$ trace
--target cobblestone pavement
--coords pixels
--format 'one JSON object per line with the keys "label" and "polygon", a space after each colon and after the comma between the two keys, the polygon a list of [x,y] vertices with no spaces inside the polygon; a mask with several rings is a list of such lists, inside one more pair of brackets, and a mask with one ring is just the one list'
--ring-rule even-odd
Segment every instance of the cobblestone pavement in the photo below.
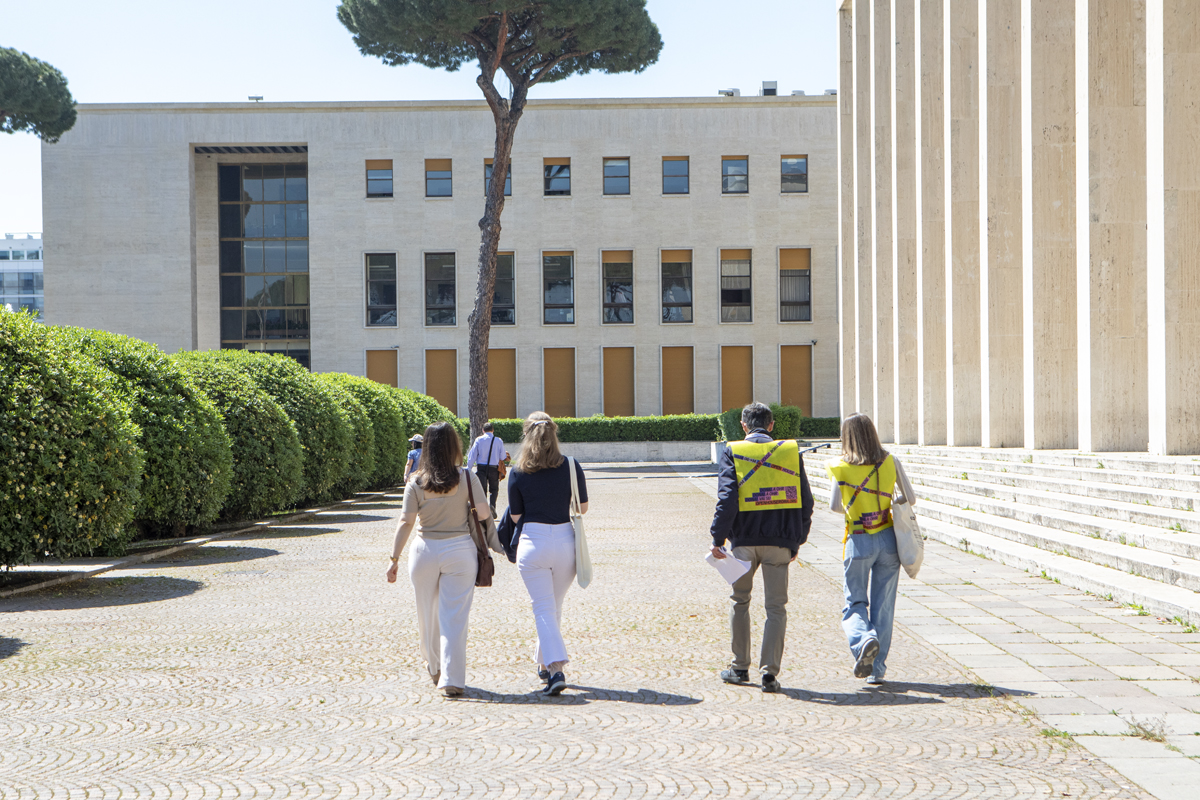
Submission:
{"label": "cobblestone pavement", "polygon": [[[541,699],[531,657],[534,624],[515,566],[499,562],[495,587],[476,591],[466,698],[448,701],[436,693],[417,657],[411,586],[405,577],[390,587],[383,579],[399,499],[365,503],[262,535],[210,544],[200,550],[53,590],[0,601],[0,798],[55,797],[640,797],[1149,797],[1106,764],[1058,737],[1041,734],[1042,724],[1010,700],[992,696],[915,627],[898,629],[888,673],[898,681],[877,689],[854,679],[840,628],[841,588],[827,577],[820,541],[793,570],[782,695],[722,684],[715,675],[728,659],[727,587],[703,561],[712,506],[703,479],[685,477],[666,466],[590,468],[588,530],[597,578],[588,590],[571,589],[565,611],[569,689],[560,699]],[[906,599],[900,622],[925,622]]]}

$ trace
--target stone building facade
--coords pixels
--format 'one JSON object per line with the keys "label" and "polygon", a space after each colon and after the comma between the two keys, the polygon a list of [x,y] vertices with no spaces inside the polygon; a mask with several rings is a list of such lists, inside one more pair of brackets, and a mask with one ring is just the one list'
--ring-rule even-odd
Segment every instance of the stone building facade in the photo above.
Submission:
{"label": "stone building facade", "polygon": [[[317,371],[345,371],[427,392],[464,414],[468,389],[467,319],[474,302],[480,219],[494,136],[490,113],[482,101],[376,103],[81,105],[77,126],[43,154],[47,321],[108,329],[155,342],[168,351],[230,347],[287,352]],[[505,213],[490,366],[492,416],[520,416],[542,407],[557,415],[714,412],[753,400],[794,402],[816,417],[838,414],[836,97],[734,97],[531,101],[518,130]]]}
{"label": "stone building facade", "polygon": [[884,438],[909,443],[1200,453],[1200,241],[1200,5],[1178,0],[840,0],[839,128],[842,408],[872,413]]}

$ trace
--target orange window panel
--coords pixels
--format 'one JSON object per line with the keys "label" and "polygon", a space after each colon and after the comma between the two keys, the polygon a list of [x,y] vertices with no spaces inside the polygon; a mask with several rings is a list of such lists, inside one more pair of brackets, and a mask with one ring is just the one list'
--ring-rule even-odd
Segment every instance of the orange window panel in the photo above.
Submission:
{"label": "orange window panel", "polygon": [[425,159],[425,167],[426,171],[452,171],[452,159]]}
{"label": "orange window panel", "polygon": [[517,417],[516,406],[516,349],[488,349],[488,416],[492,419],[512,419]]}
{"label": "orange window panel", "polygon": [[780,370],[781,404],[799,407],[805,416],[812,416],[812,349],[811,345],[785,345],[780,348]]}
{"label": "orange window panel", "polygon": [[633,253],[629,250],[607,250],[602,252],[602,263],[632,263],[633,259]]}
{"label": "orange window panel", "polygon": [[662,347],[662,414],[687,414],[694,413],[694,363],[692,347]]}
{"label": "orange window panel", "polygon": [[547,166],[562,166],[564,165],[569,166],[571,162],[570,157],[560,157],[556,158],[548,157],[543,159],[544,165]]}
{"label": "orange window panel", "polygon": [[366,160],[366,170],[391,170],[393,167],[393,160],[389,159],[380,159],[376,160]]}
{"label": "orange window panel", "polygon": [[665,250],[661,251],[661,263],[692,263],[692,250],[688,249],[686,250]]}
{"label": "orange window panel", "polygon": [[722,346],[721,351],[721,385],[722,409],[726,410],[743,407],[753,401],[753,348],[749,346]]}
{"label": "orange window panel", "polygon": [[602,352],[603,362],[603,392],[604,414],[608,416],[634,416],[635,396],[634,347],[605,347]]}
{"label": "orange window panel", "polygon": [[811,259],[811,248],[784,248],[779,251],[779,261],[781,270],[806,270],[810,269]]}
{"label": "orange window panel", "polygon": [[544,411],[552,417],[574,417],[576,412],[575,381],[575,348],[543,348]]}
{"label": "orange window panel", "polygon": [[398,351],[391,349],[385,350],[366,350],[366,366],[367,378],[376,382],[393,387],[398,387]]}
{"label": "orange window panel", "polygon": [[432,397],[456,415],[458,414],[457,395],[457,351],[453,349],[425,350],[425,394]]}

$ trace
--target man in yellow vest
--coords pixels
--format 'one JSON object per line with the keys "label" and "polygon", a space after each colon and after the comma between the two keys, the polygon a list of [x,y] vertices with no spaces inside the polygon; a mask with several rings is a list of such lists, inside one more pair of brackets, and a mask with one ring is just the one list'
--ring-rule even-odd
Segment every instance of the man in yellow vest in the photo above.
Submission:
{"label": "man in yellow vest", "polygon": [[733,662],[720,676],[726,683],[749,684],[750,650],[750,620],[749,607],[754,575],[761,567],[765,594],[766,619],[760,658],[763,692],[780,692],[779,675],[785,639],[789,564],[796,559],[798,547],[807,541],[813,510],[813,499],[796,440],[773,440],[770,434],[774,424],[770,408],[762,403],[751,403],[742,410],[741,423],[746,436],[744,441],[730,443],[721,449],[718,461],[718,499],[711,529],[713,557],[727,558],[724,546],[729,542],[734,557],[751,563],[750,570],[733,584],[731,618]]}

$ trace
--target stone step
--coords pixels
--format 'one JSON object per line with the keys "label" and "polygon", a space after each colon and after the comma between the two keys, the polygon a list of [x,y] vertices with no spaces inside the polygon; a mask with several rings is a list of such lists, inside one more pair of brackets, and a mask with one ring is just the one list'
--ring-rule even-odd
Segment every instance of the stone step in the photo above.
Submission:
{"label": "stone step", "polygon": [[1025,463],[1088,469],[1112,469],[1128,471],[1200,476],[1200,456],[1157,456],[1139,453],[1083,453],[1071,450],[1031,450],[1012,448],[957,447],[900,445],[888,444],[886,449],[902,457],[909,455],[918,457],[935,456],[964,460]]}

